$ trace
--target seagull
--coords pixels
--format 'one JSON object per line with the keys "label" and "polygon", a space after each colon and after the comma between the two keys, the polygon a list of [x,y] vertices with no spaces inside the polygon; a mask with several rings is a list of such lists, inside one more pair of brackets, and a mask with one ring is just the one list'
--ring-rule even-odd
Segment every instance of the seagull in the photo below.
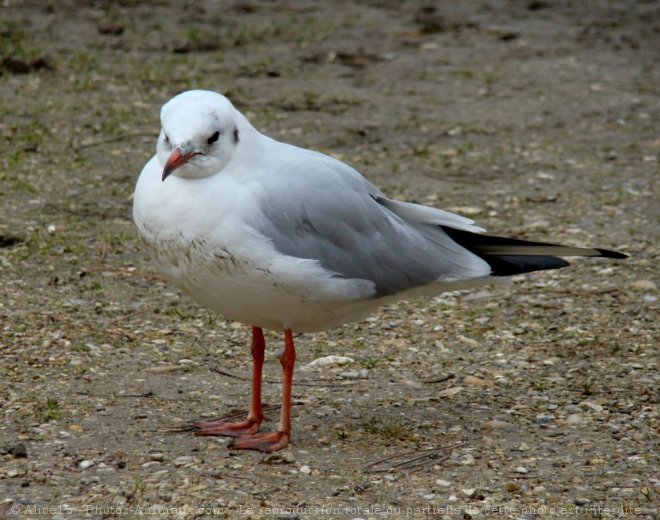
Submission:
{"label": "seagull", "polygon": [[[219,420],[194,423],[195,434],[233,436],[232,448],[272,452],[288,446],[291,436],[291,397],[295,359],[294,333],[321,331],[362,319],[386,303],[472,287],[515,274],[566,267],[568,263],[560,256],[586,256],[622,259],[628,255],[606,249],[565,246],[489,235],[468,218],[436,208],[390,199],[350,166],[330,156],[277,141],[259,132],[225,96],[212,91],[192,90],[177,95],[163,106],[156,154],[144,166],[135,189],[133,216],[139,235],[159,271],[186,296],[226,318],[252,326],[252,396],[247,418],[238,422]],[[261,398],[265,342],[263,328],[284,332],[284,349],[279,358],[283,374],[280,422],[276,432],[259,432],[265,418]]]}

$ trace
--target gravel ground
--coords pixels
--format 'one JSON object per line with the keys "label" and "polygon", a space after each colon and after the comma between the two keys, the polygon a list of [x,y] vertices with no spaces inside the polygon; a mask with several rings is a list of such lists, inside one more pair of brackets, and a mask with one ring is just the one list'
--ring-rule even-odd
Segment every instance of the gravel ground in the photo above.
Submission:
{"label": "gravel ground", "polygon": [[[13,518],[447,518],[658,518],[658,253],[658,206],[660,5],[651,1],[471,0],[451,5],[409,1],[331,2],[24,1],[5,0],[0,8],[0,294],[0,400],[0,517]],[[171,431],[201,417],[225,416],[245,410],[249,388],[249,330],[197,307],[158,278],[137,241],[130,215],[132,191],[142,165],[154,152],[160,106],[177,92],[194,87],[224,91],[266,134],[329,153],[354,165],[392,197],[434,205],[472,216],[491,231],[527,238],[618,249],[632,256],[625,262],[579,259],[572,268],[515,278],[512,284],[388,306],[365,322],[298,338],[300,368],[296,375],[293,445],[276,455],[228,451],[226,439],[203,438]],[[265,399],[278,417],[280,335],[268,334]],[[344,355],[321,366],[313,360]]]}

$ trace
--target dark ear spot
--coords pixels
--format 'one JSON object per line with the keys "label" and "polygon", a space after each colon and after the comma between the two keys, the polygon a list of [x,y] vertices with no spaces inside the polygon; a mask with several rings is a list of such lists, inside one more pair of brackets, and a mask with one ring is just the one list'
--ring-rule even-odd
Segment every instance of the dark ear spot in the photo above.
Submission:
{"label": "dark ear spot", "polygon": [[239,140],[239,132],[237,128],[235,128],[233,134],[234,145],[238,144]]}

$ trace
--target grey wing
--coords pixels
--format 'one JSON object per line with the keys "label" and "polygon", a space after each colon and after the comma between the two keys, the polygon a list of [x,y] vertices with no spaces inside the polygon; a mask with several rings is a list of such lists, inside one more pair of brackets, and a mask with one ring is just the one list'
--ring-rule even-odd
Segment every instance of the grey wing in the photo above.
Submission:
{"label": "grey wing", "polygon": [[253,224],[258,231],[270,239],[279,253],[295,257],[316,260],[324,268],[343,278],[354,278],[372,281],[375,285],[378,297],[393,294],[417,287],[444,281],[448,282],[489,275],[490,269],[484,261],[452,240],[432,218],[464,228],[477,229],[470,226],[471,221],[455,215],[431,208],[389,200],[357,172],[344,164],[316,153],[314,162],[305,161],[306,171],[299,171],[295,168],[263,182],[265,197],[262,216]]}

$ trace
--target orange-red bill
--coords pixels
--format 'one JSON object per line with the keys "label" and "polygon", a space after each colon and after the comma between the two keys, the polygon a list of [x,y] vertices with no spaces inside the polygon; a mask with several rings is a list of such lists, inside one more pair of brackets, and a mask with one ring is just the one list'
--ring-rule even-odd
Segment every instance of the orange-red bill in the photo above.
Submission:
{"label": "orange-red bill", "polygon": [[172,153],[168,159],[164,167],[162,177],[163,182],[173,171],[181,166],[190,160],[195,154],[194,152],[182,153],[180,149],[176,148]]}

